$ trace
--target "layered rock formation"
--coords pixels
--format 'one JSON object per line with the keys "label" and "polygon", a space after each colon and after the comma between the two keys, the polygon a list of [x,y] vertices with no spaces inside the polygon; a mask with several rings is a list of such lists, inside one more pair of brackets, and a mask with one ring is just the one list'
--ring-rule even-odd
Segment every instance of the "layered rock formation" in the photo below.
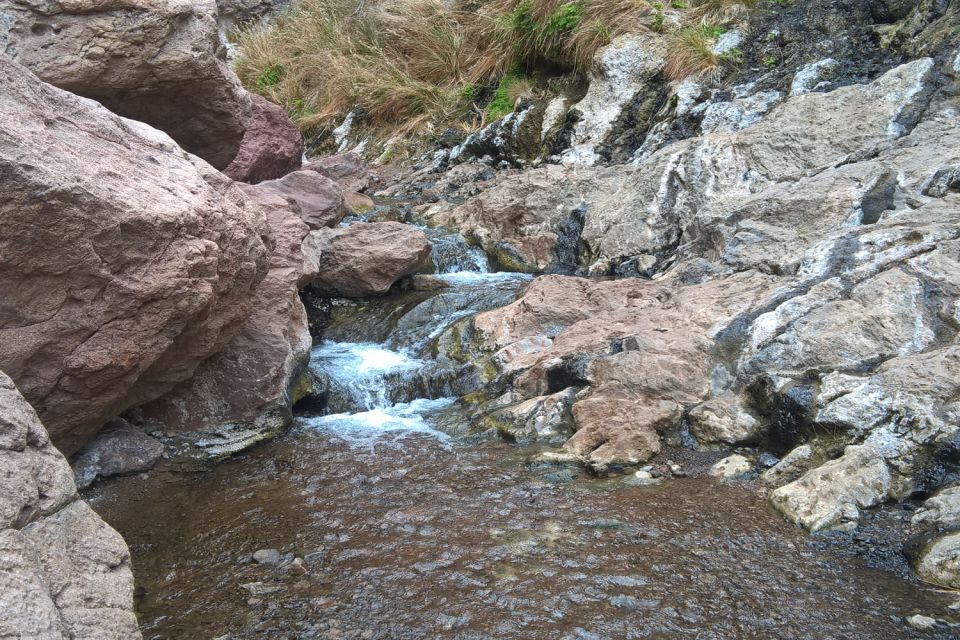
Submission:
{"label": "layered rock formation", "polygon": [[0,9],[0,44],[4,44],[7,54],[50,84],[99,101],[119,115],[147,123],[169,134],[186,150],[201,157],[220,170],[228,166],[240,148],[251,113],[250,98],[225,62],[225,51],[218,35],[217,8],[214,0],[120,0],[108,2],[87,0],[65,3],[42,0],[13,0]]}
{"label": "layered rock formation", "polygon": [[507,251],[535,270],[556,264],[563,226],[577,210],[584,221],[574,268],[603,273],[654,275],[653,281],[632,279],[604,282],[554,276],[537,280],[517,304],[478,316],[470,327],[458,327],[459,347],[496,364],[500,376],[491,389],[508,389],[503,397],[483,398],[477,413],[514,421],[522,432],[528,404],[572,389],[572,436],[564,447],[570,455],[598,469],[647,461],[686,426],[706,447],[750,443],[787,458],[766,476],[777,487],[771,499],[789,518],[811,529],[856,527],[861,509],[934,487],[957,434],[957,306],[960,299],[960,206],[956,178],[960,160],[955,98],[948,87],[956,73],[950,60],[920,59],[901,66],[866,84],[792,96],[753,125],[732,133],[712,133],[671,144],[633,165],[574,169],[548,166],[505,177],[462,206],[437,205],[426,212],[431,221],[464,229],[496,258]]}
{"label": "layered rock formation", "polygon": [[141,637],[133,609],[133,578],[128,550],[121,537],[105,523],[77,495],[72,472],[66,460],[52,445],[34,410],[19,393],[10,378],[0,372],[0,545],[0,636],[15,638],[94,638],[106,640],[128,640]]}
{"label": "layered rock formation", "polygon": [[0,343],[0,366],[13,378],[44,421],[60,450],[72,454],[107,420],[127,408],[157,398],[191,376],[202,361],[221,350],[231,340],[254,305],[251,293],[266,273],[270,247],[264,216],[227,178],[202,161],[180,150],[168,136],[143,124],[115,116],[100,105],[45,84],[21,66],[0,55],[0,181],[6,194],[0,215],[5,230],[0,242]]}

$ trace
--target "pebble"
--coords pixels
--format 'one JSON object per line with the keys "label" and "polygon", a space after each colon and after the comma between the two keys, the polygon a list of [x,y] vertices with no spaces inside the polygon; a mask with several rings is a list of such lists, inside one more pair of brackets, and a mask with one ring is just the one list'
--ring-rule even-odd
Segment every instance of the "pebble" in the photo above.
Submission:
{"label": "pebble", "polygon": [[727,479],[734,478],[749,473],[753,470],[753,466],[747,458],[739,454],[735,454],[721,460],[713,465],[710,470],[710,475],[716,477]]}
{"label": "pebble", "polygon": [[907,624],[917,630],[929,630],[937,626],[938,621],[936,619],[926,616],[917,614],[909,617],[906,620]]}
{"label": "pebble", "polygon": [[252,558],[255,563],[266,565],[276,565],[280,563],[282,557],[278,549],[260,549],[253,554]]}

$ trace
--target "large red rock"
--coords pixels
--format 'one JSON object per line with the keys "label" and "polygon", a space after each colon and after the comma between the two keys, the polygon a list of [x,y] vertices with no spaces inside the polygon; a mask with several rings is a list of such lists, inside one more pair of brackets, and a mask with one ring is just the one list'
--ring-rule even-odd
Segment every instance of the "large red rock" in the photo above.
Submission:
{"label": "large red rock", "polygon": [[224,171],[226,175],[240,182],[254,183],[281,178],[287,174],[300,168],[303,154],[303,138],[295,123],[291,120],[283,108],[257,95],[251,95],[252,110],[239,151]]}
{"label": "large red rock", "polygon": [[311,389],[307,366],[312,343],[308,329],[306,312],[299,296],[298,281],[316,275],[316,262],[305,264],[301,244],[311,230],[278,194],[258,186],[244,185],[244,192],[266,212],[274,241],[268,274],[252,294],[253,311],[231,342],[218,354],[201,364],[192,378],[183,382],[163,397],[138,409],[135,413],[140,420],[160,426],[168,432],[218,432],[230,427],[230,451],[217,450],[218,455],[233,452],[276,433],[287,426],[292,418],[291,407]]}
{"label": "large red rock", "polygon": [[214,0],[72,0],[68,2],[39,2],[35,0],[15,0],[3,3],[9,24],[6,52],[47,83],[99,101],[116,113],[149,124],[168,133],[186,150],[203,158],[219,169],[225,168],[237,154],[251,115],[250,97],[226,63],[226,52],[218,37],[217,8]]}
{"label": "large red rock", "polygon": [[393,222],[377,223],[356,223],[350,226],[312,231],[305,244],[304,251],[318,257],[318,274],[308,282],[316,292],[332,296],[363,297],[386,293],[395,282],[405,275],[416,273],[429,261],[432,245],[423,232],[409,225]]}
{"label": "large red rock", "polygon": [[199,363],[224,348],[251,312],[254,289],[266,273],[269,258],[268,231],[262,211],[250,203],[230,180],[201,160],[184,152],[166,135],[146,125],[118,117],[97,104],[45,84],[20,65],[0,55],[0,219],[0,367],[13,378],[44,421],[55,443],[68,455],[74,452],[110,418],[128,408],[158,397],[192,376]]}
{"label": "large red rock", "polygon": [[280,179],[263,182],[258,185],[260,192],[270,192],[283,198],[297,215],[313,230],[334,226],[342,220],[348,211],[344,196],[340,187],[330,179],[313,171],[304,170],[291,173]]}

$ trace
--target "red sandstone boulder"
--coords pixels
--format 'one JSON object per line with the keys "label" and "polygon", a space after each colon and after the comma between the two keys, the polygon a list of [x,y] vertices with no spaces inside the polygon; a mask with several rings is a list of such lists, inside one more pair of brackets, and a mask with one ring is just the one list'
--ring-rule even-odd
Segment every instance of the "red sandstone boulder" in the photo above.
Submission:
{"label": "red sandstone boulder", "polygon": [[250,97],[225,61],[226,52],[218,37],[217,8],[214,0],[73,0],[69,2],[37,2],[30,0],[15,0],[3,3],[9,25],[7,53],[47,83],[99,101],[117,114],[147,123],[168,133],[186,150],[203,158],[219,170],[228,166],[240,148],[251,113]]}
{"label": "red sandstone boulder", "polygon": [[303,139],[300,131],[281,107],[257,95],[251,95],[252,110],[239,151],[223,172],[236,181],[254,183],[281,178],[287,174],[300,168],[303,154]]}
{"label": "red sandstone boulder", "polygon": [[324,176],[312,171],[304,170],[291,173],[280,179],[260,183],[258,187],[260,192],[270,192],[283,198],[294,212],[313,230],[334,226],[342,220],[348,211],[343,193],[338,185]]}
{"label": "red sandstone boulder", "polygon": [[423,232],[409,225],[393,222],[378,223],[356,223],[348,227],[313,231],[305,243],[304,251],[318,256],[318,275],[308,281],[316,292],[332,296],[363,297],[386,293],[400,277],[418,272],[429,260],[432,246]]}
{"label": "red sandstone boulder", "polygon": [[274,241],[268,274],[252,294],[253,311],[243,324],[239,332],[223,350],[200,365],[192,379],[183,382],[163,397],[132,412],[140,421],[155,424],[168,432],[207,432],[221,435],[216,457],[233,453],[276,434],[290,424],[292,405],[310,391],[310,380],[307,368],[312,341],[308,330],[306,311],[299,297],[298,281],[316,275],[316,261],[305,264],[301,245],[310,230],[284,199],[272,191],[259,186],[243,185],[245,193],[265,211]]}
{"label": "red sandstone boulder", "polygon": [[119,117],[97,104],[45,84],[21,66],[0,55],[0,214],[0,365],[42,417],[56,445],[69,455],[79,449],[107,420],[126,409],[157,398],[193,374],[199,363],[222,349],[232,339],[250,313],[254,301],[251,293],[266,274],[270,244],[264,216],[231,181],[201,160],[184,152],[166,135],[146,125]]}

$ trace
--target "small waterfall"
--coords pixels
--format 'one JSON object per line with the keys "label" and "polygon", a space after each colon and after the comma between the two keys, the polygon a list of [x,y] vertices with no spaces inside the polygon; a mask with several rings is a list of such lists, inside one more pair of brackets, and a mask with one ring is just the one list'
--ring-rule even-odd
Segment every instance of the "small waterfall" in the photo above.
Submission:
{"label": "small waterfall", "polygon": [[459,235],[432,229],[424,229],[433,243],[432,257],[437,274],[448,286],[404,309],[402,316],[382,342],[359,342],[366,337],[352,327],[349,341],[326,340],[313,348],[310,367],[329,383],[329,415],[302,419],[305,426],[327,430],[353,444],[371,447],[387,433],[394,439],[411,433],[428,434],[445,440],[447,436],[431,427],[430,416],[454,403],[456,397],[472,389],[463,389],[468,382],[460,379],[458,370],[434,361],[431,355],[431,345],[446,329],[461,319],[510,303],[530,276],[511,273],[490,273],[486,255]]}

